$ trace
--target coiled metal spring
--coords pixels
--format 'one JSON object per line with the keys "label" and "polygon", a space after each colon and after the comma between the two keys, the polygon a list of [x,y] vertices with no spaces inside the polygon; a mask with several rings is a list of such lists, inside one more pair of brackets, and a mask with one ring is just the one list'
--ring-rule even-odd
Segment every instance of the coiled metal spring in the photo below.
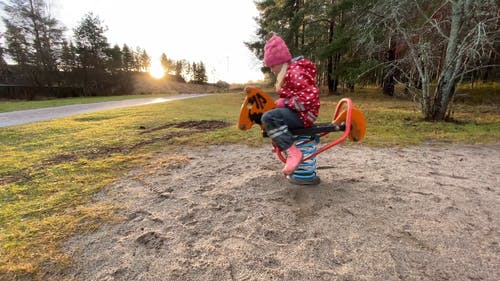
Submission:
{"label": "coiled metal spring", "polygon": [[[316,174],[316,157],[313,157],[300,163],[298,167],[292,175],[290,176],[291,180],[299,181],[303,184],[307,184],[308,182],[316,184],[319,179]],[[303,155],[303,159],[305,159],[316,152],[320,139],[319,135],[314,135],[312,136],[298,136],[295,141],[296,147],[300,149]]]}

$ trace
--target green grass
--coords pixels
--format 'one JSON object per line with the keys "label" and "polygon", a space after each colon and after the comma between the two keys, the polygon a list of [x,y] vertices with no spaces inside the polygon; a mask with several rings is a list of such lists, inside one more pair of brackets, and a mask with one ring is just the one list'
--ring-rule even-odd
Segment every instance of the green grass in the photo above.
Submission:
{"label": "green grass", "polygon": [[52,99],[33,101],[22,101],[8,100],[0,101],[0,112],[6,112],[20,110],[24,110],[57,106],[100,102],[111,101],[115,101],[128,99],[143,98],[155,97],[162,96],[162,97],[167,95],[147,94],[149,95],[128,95],[116,96],[94,97],[81,97],[58,99]]}
{"label": "green grass", "polygon": [[[0,153],[2,157],[0,164],[0,278],[13,279],[43,279],[43,273],[47,266],[53,271],[68,265],[71,261],[57,245],[72,235],[95,229],[102,223],[121,220],[113,214],[116,207],[106,202],[94,202],[91,196],[111,183],[136,165],[146,165],[149,158],[157,151],[175,151],[179,145],[196,145],[242,143],[254,146],[269,145],[269,139],[263,139],[257,126],[249,131],[239,131],[236,126],[243,94],[219,94],[200,98],[115,110],[99,112],[14,127],[0,128]],[[480,103],[475,106],[460,103],[454,116],[461,122],[449,123],[435,123],[422,121],[420,112],[412,102],[399,98],[389,98],[377,93],[376,89],[364,88],[350,95],[355,105],[364,112],[368,125],[366,138],[360,143],[346,142],[342,145],[402,146],[432,143],[460,143],[477,144],[498,142],[500,138],[500,115],[498,104]],[[226,122],[231,126],[215,130],[194,132],[192,128],[174,128],[165,125],[191,120],[218,120]],[[322,96],[320,122],[329,122],[340,96]],[[166,158],[166,162],[184,161],[185,159]],[[330,134],[325,140],[335,138],[340,135]]]}
{"label": "green grass", "polygon": [[473,85],[471,84],[463,84],[459,86],[457,92],[455,100],[459,103],[463,103],[469,105],[476,105],[474,106],[483,105],[496,105],[500,104],[500,82],[490,82],[488,83],[477,83]]}

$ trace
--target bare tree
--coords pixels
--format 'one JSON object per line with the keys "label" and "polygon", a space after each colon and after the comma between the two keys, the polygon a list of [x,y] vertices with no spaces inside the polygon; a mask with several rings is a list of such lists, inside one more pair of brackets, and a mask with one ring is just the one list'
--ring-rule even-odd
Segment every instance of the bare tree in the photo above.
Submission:
{"label": "bare tree", "polygon": [[445,58],[442,71],[439,73],[437,86],[432,106],[430,112],[426,111],[426,118],[434,120],[440,120],[445,119],[448,106],[455,93],[457,83],[462,75],[479,68],[485,67],[484,63],[486,58],[498,39],[500,33],[496,26],[498,19],[497,9],[499,4],[495,1],[484,1],[460,0],[451,2],[451,16],[450,31],[448,36],[441,30],[439,24],[434,24],[435,28],[444,39],[448,39]]}
{"label": "bare tree", "polygon": [[[392,34],[404,43],[406,50],[405,55],[393,62],[394,66],[411,82],[415,73],[418,77],[420,87],[416,88],[424,117],[428,120],[443,120],[447,117],[446,113],[455,93],[457,84],[462,76],[479,68],[486,67],[484,58],[488,56],[498,41],[499,33],[497,26],[498,16],[497,12],[498,6],[496,0],[484,0],[480,1],[466,0],[401,0],[397,1],[378,1],[369,12],[366,24],[382,24]],[[437,78],[435,91],[431,93],[431,85],[433,77]]]}

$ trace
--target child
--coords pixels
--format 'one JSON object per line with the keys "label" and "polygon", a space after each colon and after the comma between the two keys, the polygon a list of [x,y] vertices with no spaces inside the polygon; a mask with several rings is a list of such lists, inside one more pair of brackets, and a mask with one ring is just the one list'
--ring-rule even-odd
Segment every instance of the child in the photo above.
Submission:
{"label": "child", "polygon": [[290,175],[296,170],[302,159],[302,152],[294,145],[294,136],[290,133],[289,129],[294,129],[312,126],[318,115],[320,106],[319,93],[315,79],[317,73],[315,65],[310,61],[301,57],[292,59],[290,52],[283,39],[278,36],[274,35],[266,42],[264,49],[264,63],[277,77],[276,90],[280,98],[275,101],[277,108],[264,113],[261,119],[262,123],[267,134],[281,151],[286,151],[287,158],[283,173],[286,175]]}

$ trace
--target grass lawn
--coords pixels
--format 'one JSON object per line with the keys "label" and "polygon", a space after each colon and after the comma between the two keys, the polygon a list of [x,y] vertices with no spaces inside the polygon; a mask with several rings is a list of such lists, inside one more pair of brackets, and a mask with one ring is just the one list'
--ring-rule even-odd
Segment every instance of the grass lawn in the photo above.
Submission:
{"label": "grass lawn", "polygon": [[[117,206],[93,200],[92,195],[101,190],[136,165],[147,163],[149,157],[159,151],[174,151],[178,145],[197,145],[243,143],[253,146],[269,145],[269,139],[263,139],[258,128],[243,132],[235,127],[244,96],[241,92],[236,94],[219,94],[198,98],[138,107],[92,113],[32,124],[0,128],[0,153],[2,157],[0,164],[0,279],[44,279],[43,272],[67,266],[72,262],[59,248],[59,243],[72,235],[95,229],[101,224],[120,220],[113,212]],[[350,94],[354,104],[364,112],[368,126],[365,140],[360,143],[347,142],[342,145],[402,146],[432,143],[465,143],[470,144],[495,143],[500,140],[500,111],[496,94],[487,96],[487,100],[476,97],[482,94],[480,90],[468,90],[473,99],[456,105],[455,117],[458,122],[436,123],[422,121],[420,112],[413,102],[400,98],[384,97],[373,88],[364,88]],[[337,102],[342,96],[322,96],[320,122],[330,121]],[[0,111],[33,108],[19,103],[19,107],[1,107]],[[198,125],[200,120],[216,126],[207,128]],[[332,139],[339,135],[331,134],[328,138]]]}

